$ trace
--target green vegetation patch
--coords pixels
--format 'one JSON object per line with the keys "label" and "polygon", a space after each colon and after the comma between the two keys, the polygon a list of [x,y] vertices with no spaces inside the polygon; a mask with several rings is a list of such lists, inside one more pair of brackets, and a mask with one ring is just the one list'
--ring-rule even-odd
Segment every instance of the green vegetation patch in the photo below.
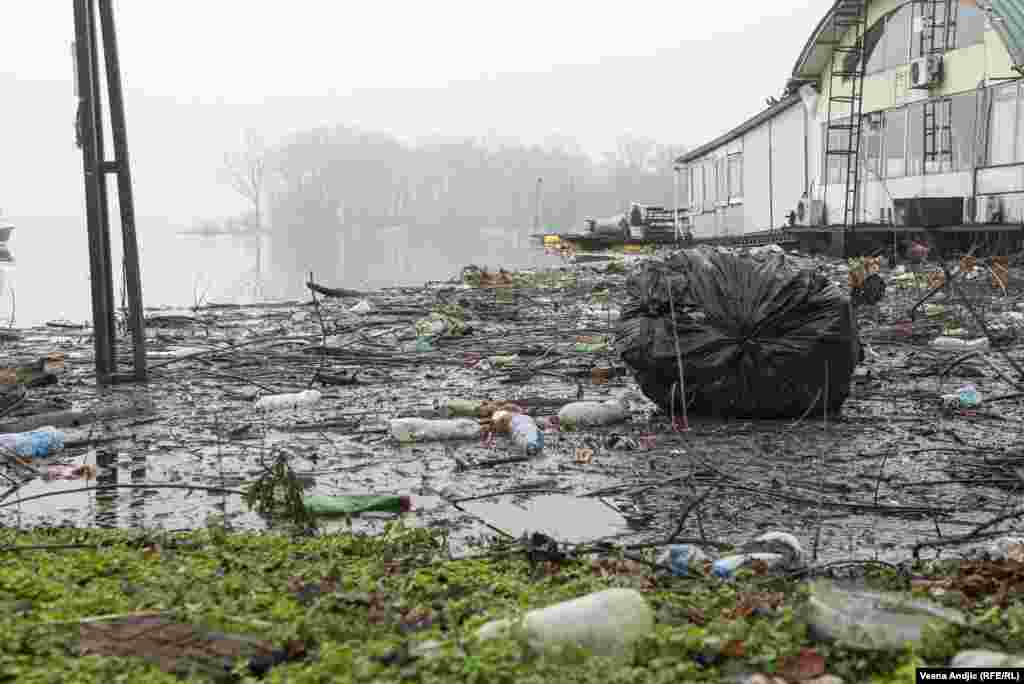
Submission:
{"label": "green vegetation patch", "polygon": [[[0,599],[1,603],[0,680],[24,682],[162,682],[222,679],[256,681],[257,663],[268,669],[263,682],[716,682],[736,673],[773,672],[791,675],[822,671],[853,681],[911,681],[917,663],[944,664],[961,648],[996,647],[983,632],[997,633],[1017,649],[1024,645],[1024,610],[1005,596],[972,598],[970,626],[949,625],[928,635],[916,648],[891,653],[856,651],[812,641],[806,620],[806,584],[793,579],[775,579],[742,571],[737,581],[725,583],[707,577],[675,578],[654,567],[651,556],[529,558],[520,545],[493,546],[468,559],[450,559],[444,531],[407,528],[399,518],[379,537],[350,534],[293,537],[268,533],[235,534],[218,527],[192,533],[72,530],[0,531]],[[488,619],[507,617],[611,587],[630,587],[643,592],[658,618],[654,632],[640,641],[629,659],[611,661],[569,648],[537,654],[516,637],[482,643],[471,636]],[[907,580],[890,571],[879,571],[871,579],[876,586],[907,589]],[[426,642],[435,642],[429,656],[421,656]]]}

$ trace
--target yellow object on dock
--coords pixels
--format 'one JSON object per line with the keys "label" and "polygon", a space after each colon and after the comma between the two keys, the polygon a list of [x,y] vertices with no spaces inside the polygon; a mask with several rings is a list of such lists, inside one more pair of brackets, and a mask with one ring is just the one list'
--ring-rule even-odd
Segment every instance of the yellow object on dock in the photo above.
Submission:
{"label": "yellow object on dock", "polygon": [[561,238],[557,235],[544,235],[544,245],[557,245],[561,243]]}
{"label": "yellow object on dock", "polygon": [[640,254],[643,250],[643,246],[636,244],[627,244],[623,246],[623,252],[625,253]]}

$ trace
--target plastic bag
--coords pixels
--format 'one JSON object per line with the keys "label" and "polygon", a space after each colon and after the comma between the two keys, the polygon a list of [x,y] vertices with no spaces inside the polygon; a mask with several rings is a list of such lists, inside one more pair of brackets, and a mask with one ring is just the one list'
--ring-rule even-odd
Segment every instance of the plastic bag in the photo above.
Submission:
{"label": "plastic bag", "polygon": [[644,393],[664,410],[680,413],[679,390],[672,390],[679,377],[669,294],[675,305],[679,353],[682,358],[688,410],[690,414],[758,418],[798,417],[826,403],[829,411],[838,411],[849,394],[852,374],[861,354],[850,298],[821,274],[787,268],[784,255],[762,261],[701,248],[679,251],[663,263],[654,262],[634,273],[626,283],[632,300],[617,328],[617,350],[636,377]]}

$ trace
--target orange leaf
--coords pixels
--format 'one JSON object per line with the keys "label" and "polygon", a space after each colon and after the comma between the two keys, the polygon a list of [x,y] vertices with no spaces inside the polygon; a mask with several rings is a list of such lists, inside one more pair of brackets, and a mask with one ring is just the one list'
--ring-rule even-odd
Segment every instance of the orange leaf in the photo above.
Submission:
{"label": "orange leaf", "polygon": [[721,651],[721,655],[728,657],[741,658],[745,656],[745,643],[741,640],[730,640],[723,645]]}

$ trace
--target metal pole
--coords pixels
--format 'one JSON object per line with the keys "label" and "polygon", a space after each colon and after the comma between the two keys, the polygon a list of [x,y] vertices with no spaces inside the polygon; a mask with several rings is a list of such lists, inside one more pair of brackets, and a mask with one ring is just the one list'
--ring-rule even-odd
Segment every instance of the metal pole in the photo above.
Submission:
{"label": "metal pole", "polygon": [[139,256],[125,119],[123,95],[114,20],[111,0],[99,0],[99,10],[103,36],[108,90],[109,90],[111,124],[117,174],[118,200],[121,222],[124,259],[124,267],[128,304],[128,325],[132,335],[134,374],[135,380],[144,381],[147,376],[145,331]]}
{"label": "metal pole", "polygon": [[95,90],[90,66],[92,62],[92,42],[89,37],[90,29],[88,0],[73,0],[76,41],[75,45],[79,102],[77,120],[79,140],[83,155],[83,170],[85,189],[90,265],[94,336],[95,364],[98,381],[102,384],[109,382],[112,368],[112,353],[107,312],[106,284],[102,278],[108,272],[105,261],[109,255],[102,251],[100,192],[98,177],[100,173],[95,126]]}
{"label": "metal pole", "polygon": [[99,41],[94,0],[89,0],[88,7],[89,16],[88,21],[90,46],[90,70],[93,83],[93,97],[94,127],[96,139],[96,157],[98,164],[97,182],[99,187],[99,204],[101,248],[105,256],[103,280],[106,303],[104,310],[106,315],[110,349],[110,373],[115,374],[117,370],[116,325],[112,254],[110,237],[109,200],[106,175],[104,167],[106,158],[105,141],[103,122],[103,99],[99,66],[99,59],[102,48]]}

